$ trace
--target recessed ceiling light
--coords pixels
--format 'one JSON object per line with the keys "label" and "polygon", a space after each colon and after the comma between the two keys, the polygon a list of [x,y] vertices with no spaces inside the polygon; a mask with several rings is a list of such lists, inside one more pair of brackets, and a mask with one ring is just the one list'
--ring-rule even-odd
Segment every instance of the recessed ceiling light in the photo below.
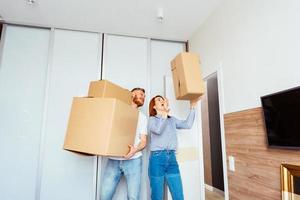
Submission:
{"label": "recessed ceiling light", "polygon": [[26,0],[27,2],[27,4],[32,5],[37,1],[35,0]]}

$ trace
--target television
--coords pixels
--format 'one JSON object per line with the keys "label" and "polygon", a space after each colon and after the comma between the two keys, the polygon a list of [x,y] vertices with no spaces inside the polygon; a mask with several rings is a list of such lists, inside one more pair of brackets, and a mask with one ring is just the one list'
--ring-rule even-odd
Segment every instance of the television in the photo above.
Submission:
{"label": "television", "polygon": [[300,148],[300,86],[298,87],[282,91],[272,94],[261,97],[261,102],[263,110],[265,126],[266,128],[267,139],[269,147],[292,148]]}

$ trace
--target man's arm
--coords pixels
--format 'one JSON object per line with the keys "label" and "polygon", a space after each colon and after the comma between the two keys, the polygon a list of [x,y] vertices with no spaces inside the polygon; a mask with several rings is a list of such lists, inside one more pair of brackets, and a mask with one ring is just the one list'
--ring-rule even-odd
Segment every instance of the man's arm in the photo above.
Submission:
{"label": "man's arm", "polygon": [[135,147],[131,145],[129,145],[130,149],[129,153],[123,157],[126,159],[129,159],[136,153],[143,150],[145,147],[147,143],[147,135],[145,134],[141,134],[141,140],[139,144],[138,143],[137,147]]}

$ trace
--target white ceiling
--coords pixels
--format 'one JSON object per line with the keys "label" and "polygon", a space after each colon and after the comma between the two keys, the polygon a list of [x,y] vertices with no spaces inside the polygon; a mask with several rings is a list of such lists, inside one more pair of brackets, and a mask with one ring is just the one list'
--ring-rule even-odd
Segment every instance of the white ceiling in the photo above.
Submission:
{"label": "white ceiling", "polygon": [[[190,37],[222,0],[36,0],[36,4],[29,5],[26,0],[0,0],[0,14],[5,21],[13,23],[51,27],[107,33],[163,39],[184,41],[189,39]],[[158,21],[156,17],[158,8],[162,8],[164,12],[164,19],[162,23]]]}

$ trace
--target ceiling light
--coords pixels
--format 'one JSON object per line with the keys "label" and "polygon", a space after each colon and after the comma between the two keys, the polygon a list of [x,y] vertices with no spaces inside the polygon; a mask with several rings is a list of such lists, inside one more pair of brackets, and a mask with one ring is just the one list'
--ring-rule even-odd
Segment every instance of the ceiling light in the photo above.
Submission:
{"label": "ceiling light", "polygon": [[37,1],[35,0],[26,0],[27,2],[27,4],[32,5]]}
{"label": "ceiling light", "polygon": [[164,19],[164,15],[163,10],[162,8],[158,8],[157,13],[157,20],[161,23],[162,23]]}

